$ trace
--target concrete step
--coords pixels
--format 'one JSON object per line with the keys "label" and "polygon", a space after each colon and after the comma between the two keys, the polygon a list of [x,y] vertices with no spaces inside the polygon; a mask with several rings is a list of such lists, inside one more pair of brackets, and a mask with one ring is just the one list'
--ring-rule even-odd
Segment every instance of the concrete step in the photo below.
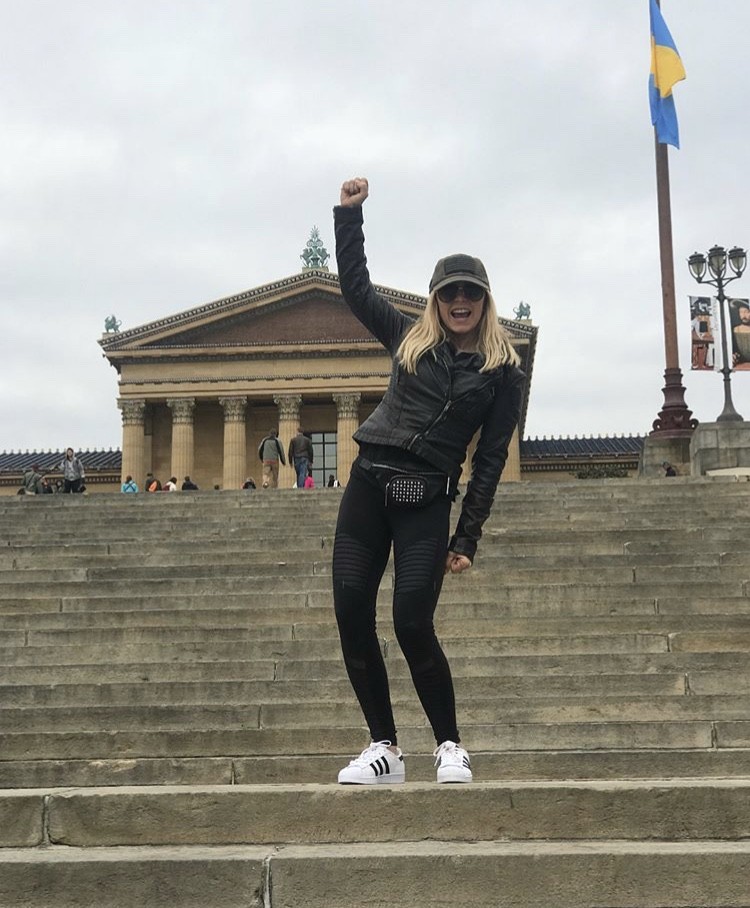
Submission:
{"label": "concrete step", "polygon": [[[7,527],[0,550],[4,556],[25,554],[36,546],[41,556],[56,551],[71,557],[77,554],[134,556],[133,540],[142,540],[166,549],[211,550],[223,546],[247,546],[249,551],[278,551],[278,522],[267,528],[259,527],[252,514],[240,522],[225,513],[214,520],[204,514],[194,526],[182,519],[165,523],[153,523],[135,520],[126,526],[119,520],[116,535],[112,534],[112,519],[109,515],[90,527],[77,525],[75,541],[65,534],[59,540],[43,525],[31,524],[27,528]],[[517,554],[524,554],[524,547],[548,546],[553,550],[573,547],[598,554],[619,554],[632,548],[634,553],[654,551],[679,554],[687,549],[733,549],[737,547],[737,536],[723,514],[721,522],[706,520],[697,526],[685,516],[665,522],[663,526],[605,525],[594,514],[590,528],[583,524],[549,525],[541,518],[521,524],[515,518],[511,523],[490,516],[482,534],[482,550],[512,551],[511,547],[517,547]],[[308,513],[302,520],[303,529],[285,535],[285,547],[320,543],[322,547],[330,550],[334,540],[335,514],[314,516]],[[135,554],[152,557],[146,550]]]}
{"label": "concrete step", "polygon": [[[91,581],[83,579],[61,585],[59,581],[36,582],[21,578],[16,583],[0,584],[0,600],[37,599],[47,599],[58,596],[78,598],[94,595],[116,598],[120,596],[157,596],[163,593],[206,596],[221,593],[263,592],[267,593],[286,592],[330,592],[330,576],[314,576],[311,571],[309,576],[301,577],[268,576],[258,577],[209,577],[184,579],[173,575],[166,575],[150,580],[143,580],[136,576],[126,583],[118,580],[103,580]],[[729,591],[741,593],[741,587],[733,583],[722,585]],[[388,588],[390,577],[385,577],[384,588]]]}
{"label": "concrete step", "polygon": [[[302,495],[291,489],[265,490],[257,496],[236,490],[222,490],[218,496],[214,491],[199,491],[190,495],[120,496],[110,493],[99,493],[72,499],[65,499],[48,496],[23,499],[6,498],[0,513],[10,516],[14,512],[28,512],[34,508],[43,511],[53,520],[54,514],[74,509],[93,513],[107,506],[123,514],[143,512],[158,513],[188,512],[200,508],[211,510],[223,508],[267,510],[272,512],[297,509],[313,503],[317,506],[336,508],[345,490],[324,489],[307,490]],[[730,504],[748,494],[744,481],[722,488],[703,477],[692,488],[683,482],[671,483],[671,489],[651,484],[646,480],[638,479],[638,489],[631,488],[635,485],[630,479],[630,491],[626,486],[617,488],[589,482],[568,483],[564,479],[553,484],[558,495],[554,498],[549,496],[550,484],[528,483],[500,483],[498,497],[505,507],[539,504],[560,508],[569,508],[584,505],[594,498],[611,508],[628,507],[634,501],[652,505],[659,502],[668,505],[690,500],[697,505],[705,504],[708,491]],[[459,483],[459,491],[462,495],[466,485]]]}
{"label": "concrete step", "polygon": [[[118,596],[97,596],[30,598],[9,598],[0,601],[3,628],[12,629],[53,626],[62,621],[71,628],[108,624],[150,626],[168,623],[192,625],[207,619],[223,627],[250,616],[256,624],[278,623],[280,616],[289,621],[326,621],[331,618],[333,606],[331,590],[306,593],[301,591],[269,593],[240,592],[193,595],[187,594],[128,595],[127,589],[121,589]],[[561,617],[648,616],[661,615],[706,617],[717,616],[744,616],[750,614],[750,598],[742,595],[707,598],[692,597],[687,593],[685,598],[642,595],[610,599],[602,593],[598,597],[573,599],[539,598],[530,589],[526,594],[500,598],[496,589],[474,590],[469,594],[456,585],[446,583],[437,613],[438,621],[449,615],[455,618],[486,618],[492,616],[513,620],[527,616],[532,619]],[[393,595],[387,583],[378,598],[379,620],[387,620]]]}
{"label": "concrete step", "polygon": [[4,849],[0,901],[4,908],[93,908],[101,905],[104,891],[108,908],[168,905],[172,908],[301,908],[347,908],[362,904],[366,892],[368,908],[453,908],[459,889],[462,903],[477,908],[497,908],[499,892],[507,908],[599,908],[603,905],[645,908],[683,908],[690,905],[706,908],[745,908],[750,856],[750,845],[743,842],[696,841],[692,842],[485,842],[473,844],[443,841],[346,845],[242,846],[176,846]]}
{"label": "concrete step", "polygon": [[[690,541],[696,539],[736,542],[730,531],[747,509],[743,501],[737,508],[727,510],[719,520],[716,503],[702,513],[688,506],[678,509],[658,508],[648,513],[634,504],[630,513],[609,513],[596,506],[576,511],[554,512],[546,505],[535,510],[495,511],[485,525],[487,539],[513,543],[544,541],[565,543],[602,531],[604,541],[658,541],[660,533],[667,544]],[[140,536],[148,542],[165,541],[172,545],[184,543],[196,545],[203,538],[209,545],[223,539],[229,542],[246,541],[264,548],[278,540],[279,526],[290,526],[294,537],[334,536],[337,513],[313,512],[309,510],[296,513],[277,513],[263,520],[258,513],[249,511],[238,518],[228,513],[215,515],[176,515],[170,520],[119,520],[116,515],[104,514],[98,519],[77,519],[75,542],[89,545],[108,541],[124,549]],[[72,541],[65,526],[36,521],[23,524],[16,522],[4,525],[2,548],[31,544],[70,546]],[[118,521],[118,532],[114,537],[111,530],[112,518]],[[460,510],[457,506],[452,513],[453,523],[457,520]]]}
{"label": "concrete step", "polygon": [[[3,708],[27,706],[115,706],[183,704],[200,703],[208,704],[289,703],[346,703],[353,697],[348,679],[318,681],[313,688],[305,681],[221,681],[113,683],[53,683],[0,685],[0,703]],[[669,698],[701,693],[697,688],[715,688],[701,692],[716,695],[722,694],[728,681],[736,679],[737,689],[731,688],[731,694],[750,692],[750,666],[747,673],[684,673],[584,675],[550,676],[494,676],[458,677],[454,680],[463,698],[525,701],[540,698],[585,696],[598,698],[619,697]],[[410,677],[391,678],[390,691],[393,702],[414,699],[414,689]]]}
{"label": "concrete step", "polygon": [[[121,642],[59,645],[0,645],[0,666],[46,665],[51,666],[85,663],[109,664],[167,660],[172,662],[244,659],[299,661],[330,660],[341,656],[337,638],[292,640],[291,629],[287,640],[257,640],[257,629],[247,629],[245,641],[241,630],[229,635],[231,641],[209,640],[174,642],[167,631],[158,642]],[[482,657],[508,655],[607,654],[660,653],[669,651],[671,638],[664,634],[621,633],[613,634],[498,638],[468,637],[444,639],[444,649],[448,656]],[[705,647],[719,651],[750,652],[750,634],[731,633],[687,632],[675,636],[671,648],[686,651],[700,651]],[[24,637],[26,631],[8,632]]]}
{"label": "concrete step", "polygon": [[[426,840],[451,842],[506,841],[700,841],[750,838],[750,783],[745,779],[611,780],[607,781],[476,781],[469,786],[437,785],[433,782],[409,782],[405,785],[349,786],[308,784],[288,785],[164,786],[6,791],[0,792],[0,813],[9,820],[0,824],[0,847],[27,847],[44,843],[45,827],[51,844],[82,848],[99,846],[315,844],[323,839],[330,844],[389,843]],[[436,817],[450,817],[450,822],[436,824]]]}
{"label": "concrete step", "polygon": [[[66,627],[190,625],[211,621],[217,626],[229,626],[247,619],[258,625],[278,623],[280,617],[292,622],[326,622],[332,619],[332,591],[275,593],[271,599],[267,593],[231,593],[208,596],[181,595],[129,596],[125,589],[120,596],[89,596],[33,599],[27,598],[0,600],[3,627],[9,630],[38,627],[57,627],[63,621]],[[526,597],[514,595],[513,600],[499,599],[496,590],[473,591],[470,596],[448,583],[441,597],[436,620],[441,621],[448,615],[456,619],[497,617],[510,621],[525,617],[533,620],[561,617],[650,617],[655,615],[703,619],[723,616],[741,618],[750,614],[750,598],[741,595],[707,598],[690,597],[685,598],[648,596],[615,598],[581,598],[577,600],[537,599],[530,590]],[[386,587],[378,597],[379,620],[387,622],[393,593]]]}
{"label": "concrete step", "polygon": [[[232,704],[245,706],[252,703],[324,704],[350,702],[352,694],[348,679],[318,681],[312,690],[308,682],[268,680],[246,681],[155,681],[136,683],[54,683],[0,685],[0,701],[4,708],[32,707],[135,706],[153,705]],[[456,677],[454,681],[462,701],[494,700],[502,710],[506,701],[528,704],[547,699],[584,697],[608,707],[612,699],[667,698],[668,703],[676,697],[725,697],[736,703],[737,697],[750,693],[750,670],[743,673],[738,671],[609,675],[501,676]],[[394,704],[413,699],[414,693],[410,679],[399,677],[391,680],[391,696]]]}
{"label": "concrete step", "polygon": [[[304,568],[311,562],[329,559],[332,549],[331,540],[312,534],[287,540],[282,550],[276,540],[258,540],[256,535],[243,539],[217,539],[211,544],[204,539],[193,544],[183,540],[159,545],[158,551],[134,552],[132,546],[113,552],[112,546],[88,545],[66,547],[29,545],[0,549],[0,578],[6,579],[6,573],[12,571],[38,572],[86,568],[92,578],[103,572],[127,572],[130,577],[135,569],[147,576],[160,569],[175,567],[196,572],[209,568],[248,573],[280,565],[297,565]],[[712,567],[725,565],[750,566],[750,559],[736,539],[726,545],[713,544],[712,548],[697,551],[683,544],[678,550],[650,550],[652,545],[618,541],[607,544],[605,551],[582,550],[580,544],[562,543],[541,539],[534,544],[484,546],[478,565],[485,569],[548,570],[552,568],[593,570],[642,566],[662,566],[666,569]]]}
{"label": "concrete step", "polygon": [[[346,679],[345,671],[340,654],[330,659],[310,659],[286,660],[279,655],[266,659],[242,657],[204,660],[189,657],[179,662],[168,658],[162,650],[150,661],[143,661],[140,652],[138,661],[103,661],[99,659],[86,663],[54,664],[54,684],[87,683],[97,684],[214,681],[302,681],[306,683]],[[541,676],[545,678],[615,674],[628,675],[682,673],[690,680],[697,671],[741,676],[747,669],[747,656],[740,652],[714,652],[608,653],[528,655],[451,656],[451,670],[457,684],[460,678],[490,677],[498,679],[509,677],[533,678]],[[50,684],[51,666],[33,663],[25,665],[0,666],[0,685]],[[398,649],[388,646],[386,659],[390,679],[408,678],[410,672]]]}
{"label": "concrete step", "polygon": [[[333,609],[296,609],[285,615],[282,609],[273,615],[264,610],[260,622],[251,610],[234,616],[234,621],[215,621],[211,612],[94,613],[82,615],[87,621],[71,628],[68,615],[10,616],[0,632],[0,647],[50,646],[165,643],[170,645],[189,643],[260,641],[339,640]],[[480,617],[476,614],[463,617],[437,617],[436,626],[441,640],[460,638],[520,638],[526,636],[551,637],[611,636],[625,634],[664,636],[678,644],[697,639],[718,641],[726,639],[730,649],[745,649],[750,639],[750,615],[621,615],[601,617],[571,616],[527,618]],[[394,640],[395,632],[389,616],[378,624],[380,636]],[[444,616],[456,614],[446,606],[441,610]],[[152,620],[140,621],[141,614]]]}
{"label": "concrete step", "polygon": [[726,522],[706,521],[702,523],[685,518],[667,523],[660,527],[606,526],[593,521],[590,527],[579,525],[562,527],[548,527],[543,518],[522,526],[517,523],[503,523],[491,517],[485,526],[481,542],[481,550],[510,546],[533,546],[546,543],[574,545],[588,551],[590,547],[606,546],[610,551],[632,546],[637,549],[679,552],[687,549],[698,551],[705,547],[710,548],[731,549],[736,548],[736,534]]}
{"label": "concrete step", "polygon": [[[164,731],[194,728],[230,730],[261,729],[313,729],[357,726],[361,720],[361,711],[351,695],[343,701],[330,703],[307,700],[293,703],[251,701],[222,704],[195,702],[184,704],[136,704],[60,706],[24,706],[0,708],[0,729],[11,734],[18,732],[41,733],[53,728],[56,732],[139,731]],[[722,695],[686,696],[668,698],[560,696],[552,698],[500,699],[491,696],[470,698],[460,710],[460,720],[464,729],[476,725],[550,725],[625,723],[685,722],[750,720],[750,706],[747,696]],[[392,698],[399,722],[413,726],[426,724],[424,713],[415,697]]]}
{"label": "concrete step", "polygon": [[[61,611],[61,600],[28,601],[22,600],[2,615],[2,626],[6,631],[23,630],[149,627],[233,627],[278,625],[282,623],[334,626],[333,602],[321,600],[317,606],[308,605],[305,593],[283,597],[274,598],[274,606],[268,606],[268,597],[235,595],[219,601],[211,600],[211,608],[200,607],[206,603],[191,597],[160,597],[158,601],[142,599],[135,603],[118,599],[116,605],[102,598],[75,602],[75,609],[69,609],[70,600],[64,601],[65,611]],[[624,603],[621,611],[595,603],[582,603],[575,612],[572,608],[560,616],[560,608],[535,608],[531,602],[521,614],[527,614],[531,622],[555,620],[604,621],[610,613],[616,618],[648,621],[657,613],[653,601]],[[471,619],[512,623],[517,620],[515,610],[489,602],[458,602],[447,597],[438,612],[438,620],[443,627],[447,622]],[[746,618],[745,614],[703,615],[686,614],[672,619],[708,623],[732,617],[739,622]],[[381,622],[388,625],[389,601],[382,603]]]}
{"label": "concrete step", "polygon": [[[132,759],[142,757],[210,757],[340,753],[359,752],[367,734],[359,724],[356,728],[332,727],[321,730],[313,728],[256,728],[236,729],[183,727],[169,730],[143,730],[7,732],[2,735],[3,760]],[[467,726],[465,739],[468,749],[493,751],[664,750],[708,749],[750,746],[750,722],[743,720],[706,720],[678,722],[596,722],[541,724],[500,724]],[[434,750],[435,740],[420,715],[420,726],[401,725],[398,742],[405,750],[425,753]]]}
{"label": "concrete step", "polygon": [[[201,785],[331,783],[336,780],[338,772],[353,757],[351,752],[336,754],[313,754],[234,757],[229,756],[185,758],[169,757],[133,757],[126,759],[70,759],[0,760],[0,788],[51,788],[135,785]],[[654,750],[645,748],[640,750],[598,751],[471,751],[475,778],[483,780],[583,780],[709,778],[750,778],[750,749]],[[434,759],[430,753],[407,753],[409,781],[435,782]]]}
{"label": "concrete step", "polygon": [[3,849],[0,853],[0,904],[5,908],[108,908],[135,908],[139,906],[169,906],[173,908],[204,908],[218,904],[224,908],[263,908],[263,889],[268,877],[267,864],[270,855],[268,848],[171,848],[167,847],[74,849],[66,847],[47,846],[39,849]]}
{"label": "concrete step", "polygon": [[[156,628],[205,627],[218,628],[279,625],[284,624],[333,627],[335,622],[332,602],[322,602],[317,606],[306,606],[304,593],[272,606],[247,603],[248,597],[236,596],[222,606],[212,601],[213,608],[201,608],[204,602],[165,597],[159,604],[144,599],[142,608],[123,609],[121,599],[114,605],[105,600],[86,600],[99,607],[61,611],[59,602],[47,599],[43,608],[37,610],[37,603],[17,605],[19,611],[3,612],[2,625],[6,631],[66,629],[72,631],[90,628]],[[441,628],[469,621],[493,623],[499,626],[514,627],[522,615],[528,616],[529,626],[538,628],[541,622],[579,622],[589,628],[609,620],[614,622],[611,627],[627,622],[647,624],[655,617],[665,624],[669,621],[682,628],[703,628],[742,624],[748,616],[742,613],[709,614],[657,615],[653,601],[624,603],[619,610],[612,604],[603,606],[596,602],[584,603],[561,614],[561,608],[528,606],[525,610],[500,606],[493,602],[454,602],[447,597],[438,611],[437,622]],[[380,625],[390,627],[389,602],[382,604]],[[258,597],[257,601],[268,603],[268,597]],[[176,603],[180,607],[168,607]]]}
{"label": "concrete step", "polygon": [[[0,510],[0,522],[21,526],[42,522],[51,525],[64,525],[69,514],[80,524],[100,522],[109,514],[114,514],[123,526],[135,520],[164,523],[181,519],[187,520],[197,512],[215,518],[228,513],[236,520],[248,519],[249,514],[255,515],[259,521],[269,523],[278,517],[291,518],[301,514],[335,516],[342,496],[306,493],[304,498],[285,495],[263,501],[258,498],[241,500],[223,496],[223,500],[212,502],[204,495],[188,500],[159,500],[150,506],[145,499],[131,499],[132,505],[124,507],[117,500],[99,495],[78,499],[67,507],[51,498],[30,497]],[[509,515],[519,519],[543,513],[557,519],[592,513],[611,519],[647,520],[665,513],[689,513],[699,516],[716,514],[715,504],[720,503],[729,515],[740,509],[750,496],[745,488],[721,495],[710,495],[705,488],[692,495],[683,493],[671,496],[655,495],[648,488],[631,489],[630,494],[615,497],[595,493],[588,497],[568,494],[556,482],[553,496],[548,485],[546,497],[529,494],[529,485],[508,495],[502,485],[498,490],[495,519]],[[466,490],[460,487],[456,510]]]}
{"label": "concrete step", "polygon": [[[133,579],[127,583],[103,580],[71,582],[62,586],[58,583],[20,582],[0,585],[0,600],[65,598],[98,597],[146,597],[164,595],[195,595],[206,596],[248,592],[301,592],[330,594],[330,576],[316,573],[306,577],[210,577],[187,579],[171,576],[150,580]],[[609,583],[591,582],[592,577],[569,583],[530,583],[528,578],[513,585],[501,584],[490,574],[480,575],[478,570],[473,576],[446,578],[446,588],[454,584],[468,597],[492,594],[497,601],[564,601],[626,599],[635,596],[658,598],[697,598],[750,596],[750,580],[740,578],[723,582],[687,582],[677,577],[671,582],[666,581]],[[392,588],[392,578],[386,574],[381,585],[383,590]]]}

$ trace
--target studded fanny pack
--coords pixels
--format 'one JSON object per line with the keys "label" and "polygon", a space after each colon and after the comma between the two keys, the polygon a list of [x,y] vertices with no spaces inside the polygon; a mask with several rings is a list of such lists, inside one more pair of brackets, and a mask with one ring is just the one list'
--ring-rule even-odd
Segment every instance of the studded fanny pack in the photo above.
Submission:
{"label": "studded fanny pack", "polygon": [[387,464],[372,463],[365,458],[359,457],[356,462],[374,477],[383,491],[387,508],[418,508],[426,506],[438,497],[446,497],[455,495],[450,476],[440,472],[414,472],[402,470]]}

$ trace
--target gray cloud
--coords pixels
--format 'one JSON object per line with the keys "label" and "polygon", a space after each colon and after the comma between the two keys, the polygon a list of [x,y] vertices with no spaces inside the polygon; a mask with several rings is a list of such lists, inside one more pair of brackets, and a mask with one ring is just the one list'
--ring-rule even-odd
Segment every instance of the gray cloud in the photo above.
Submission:
{"label": "gray cloud", "polygon": [[[96,341],[110,312],[130,327],[293,273],[313,223],[332,251],[331,211],[342,178],[364,172],[373,186],[366,213],[369,258],[374,279],[383,284],[422,293],[436,257],[460,249],[483,256],[504,315],[524,299],[541,331],[526,431],[533,435],[646,432],[662,404],[663,345],[652,134],[646,95],[648,56],[648,2],[477,2],[242,3],[237,0],[145,3],[26,0],[6,14],[0,70],[5,90],[0,101],[0,287],[5,315],[0,341],[0,448],[119,446],[116,373],[104,361]],[[699,419],[712,420],[721,409],[720,376],[690,373],[687,295],[700,292],[684,268],[686,255],[715,243],[749,245],[744,153],[747,127],[739,99],[749,79],[744,38],[750,26],[750,7],[741,0],[705,0],[689,6],[666,0],[663,9],[689,73],[675,91],[684,149],[670,152],[678,317],[688,404]],[[735,377],[736,406],[750,418],[747,373]]]}

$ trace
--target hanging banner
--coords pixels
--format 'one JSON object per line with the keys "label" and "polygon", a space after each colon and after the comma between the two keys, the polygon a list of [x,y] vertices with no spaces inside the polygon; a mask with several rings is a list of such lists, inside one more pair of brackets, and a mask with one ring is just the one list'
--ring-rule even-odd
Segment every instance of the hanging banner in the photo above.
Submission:
{"label": "hanging banner", "polygon": [[735,370],[750,371],[750,304],[748,299],[735,299],[728,300],[728,307],[730,324],[732,364]]}
{"label": "hanging banner", "polygon": [[718,371],[721,367],[717,357],[715,341],[720,335],[718,302],[715,298],[690,296],[691,333],[691,369],[701,371]]}

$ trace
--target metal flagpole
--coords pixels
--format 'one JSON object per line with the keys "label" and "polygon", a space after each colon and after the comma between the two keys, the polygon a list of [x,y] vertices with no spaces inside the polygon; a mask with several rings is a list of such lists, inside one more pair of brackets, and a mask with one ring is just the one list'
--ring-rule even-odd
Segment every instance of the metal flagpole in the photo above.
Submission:
{"label": "metal flagpole", "polygon": [[[698,423],[688,408],[684,397],[685,389],[682,383],[682,374],[679,363],[676,310],[668,151],[667,143],[659,143],[656,127],[654,127],[659,242],[665,351],[664,393],[664,404],[653,424],[651,435],[663,438],[689,438]],[[656,4],[660,9],[660,0],[656,0]]]}

